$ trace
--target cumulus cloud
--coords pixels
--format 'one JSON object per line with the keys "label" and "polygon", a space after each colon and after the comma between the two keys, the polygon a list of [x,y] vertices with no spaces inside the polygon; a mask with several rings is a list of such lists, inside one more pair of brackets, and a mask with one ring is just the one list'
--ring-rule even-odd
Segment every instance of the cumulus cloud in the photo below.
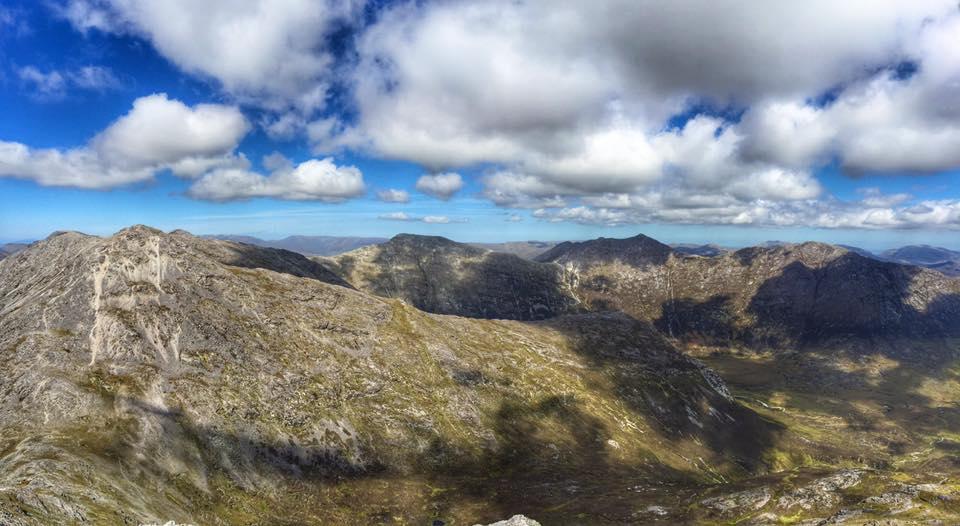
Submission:
{"label": "cumulus cloud", "polygon": [[0,176],[14,177],[33,180],[42,185],[100,189],[151,180],[158,171],[169,170],[181,177],[194,177],[215,167],[247,165],[246,159],[234,153],[236,146],[249,129],[249,123],[236,107],[210,104],[203,104],[190,107],[163,94],[156,94],[137,99],[128,113],[115,121],[82,147],[70,149],[34,149],[21,143],[0,141]]}
{"label": "cumulus cloud", "polygon": [[393,189],[387,189],[376,192],[377,198],[381,201],[389,203],[407,203],[410,199],[409,193],[405,190]]}
{"label": "cumulus cloud", "polygon": [[[660,206],[659,221],[778,223],[804,215],[791,211],[814,199],[823,207],[837,206],[812,173],[835,158],[848,172],[933,172],[960,166],[956,130],[960,49],[957,6],[952,1],[926,0],[918,2],[818,1],[790,4],[629,2],[612,0],[589,5],[575,2],[463,2],[405,4],[387,11],[359,40],[353,93],[359,117],[352,126],[337,122],[324,128],[340,130],[338,144],[421,163],[436,170],[481,164],[496,166],[482,178],[483,195],[499,206],[569,210],[551,217],[588,217],[607,223],[647,219],[651,214],[599,214],[595,211]],[[667,126],[668,117],[690,110],[692,104],[735,109],[733,118],[708,114]],[[894,73],[896,64],[917,63],[913,76]],[[337,133],[324,133],[324,144],[335,144]]]}
{"label": "cumulus cloud", "polygon": [[337,166],[331,157],[318,160],[312,158],[293,167],[281,166],[271,173],[266,175],[243,169],[219,169],[206,174],[192,184],[187,194],[198,199],[217,201],[227,201],[263,197],[290,200],[312,200],[330,202],[338,202],[364,194],[365,187],[361,171],[354,166]]}
{"label": "cumulus cloud", "polygon": [[417,181],[415,186],[418,191],[442,200],[448,200],[455,194],[462,189],[464,185],[462,177],[456,173],[442,173],[431,175],[423,175]]}
{"label": "cumulus cloud", "polygon": [[323,45],[325,38],[341,24],[359,14],[364,2],[360,0],[253,0],[238,3],[230,0],[212,0],[199,3],[188,0],[68,0],[58,6],[60,14],[82,32],[95,31],[132,34],[148,40],[156,50],[185,71],[216,80],[230,94],[244,101],[278,111],[290,109],[308,113],[323,107],[330,86],[333,58]]}
{"label": "cumulus cloud", "polygon": [[658,194],[639,199],[643,203],[629,208],[617,208],[582,206],[553,209],[537,209],[533,214],[535,218],[552,222],[567,221],[585,224],[615,225],[633,223],[720,224],[777,227],[800,225],[819,228],[894,229],[909,229],[931,227],[960,229],[960,200],[924,200],[913,204],[895,205],[875,203],[867,199],[860,201],[841,201],[834,198],[783,202],[777,201],[765,201],[716,203],[712,206],[685,207],[671,206]]}
{"label": "cumulus cloud", "polygon": [[217,158],[233,150],[250,128],[248,121],[236,107],[213,104],[200,104],[190,107],[179,101],[170,99],[164,93],[138,98],[129,113],[117,120],[91,141],[91,145],[105,161],[118,166],[134,166],[164,164],[192,158]]}
{"label": "cumulus cloud", "polygon": [[[465,0],[396,3],[381,9],[368,27],[357,26],[344,62],[324,46],[325,38],[342,25],[355,23],[364,1],[253,0],[239,4],[218,0],[199,7],[184,0],[66,0],[60,11],[77,29],[139,35],[184,71],[214,79],[240,103],[268,110],[259,122],[274,139],[305,138],[319,158],[342,149],[421,164],[429,174],[417,180],[416,190],[446,201],[464,187],[457,170],[481,168],[482,195],[500,207],[533,209],[541,220],[613,224],[644,221],[872,228],[954,227],[955,209],[953,202],[866,190],[858,201],[833,198],[814,174],[832,162],[851,175],[936,173],[960,167],[960,13],[954,0],[812,0],[804,2],[657,2],[644,0],[562,1]],[[261,176],[243,167],[222,168],[218,177],[245,189],[242,195],[288,195],[274,175],[297,171],[290,165]],[[157,160],[120,161],[94,146],[75,152],[47,152],[47,164],[129,170]],[[322,111],[334,77],[342,79],[347,111]],[[178,160],[184,173],[217,173],[203,163],[216,157],[201,152],[192,160]],[[399,194],[377,193],[381,201],[400,202]],[[37,79],[55,88],[61,78]]]}

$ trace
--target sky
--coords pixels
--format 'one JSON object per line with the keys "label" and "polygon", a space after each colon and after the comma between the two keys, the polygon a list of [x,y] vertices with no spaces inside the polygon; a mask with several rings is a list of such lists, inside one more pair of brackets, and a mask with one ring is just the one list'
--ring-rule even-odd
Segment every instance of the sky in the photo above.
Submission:
{"label": "sky", "polygon": [[137,223],[201,234],[390,236],[402,232],[441,235],[463,241],[559,240],[650,235],[664,241],[742,246],[769,240],[838,242],[876,250],[909,244],[932,244],[960,250],[960,10],[955,0],[660,1],[636,0],[417,0],[5,0],[0,3],[0,241],[33,240],[62,229],[104,235]]}

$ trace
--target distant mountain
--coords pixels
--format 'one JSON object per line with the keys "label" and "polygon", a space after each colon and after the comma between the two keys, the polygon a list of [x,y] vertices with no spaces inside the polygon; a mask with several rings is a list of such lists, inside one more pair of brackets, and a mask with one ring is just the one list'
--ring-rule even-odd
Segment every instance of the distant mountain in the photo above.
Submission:
{"label": "distant mountain", "polygon": [[645,235],[641,234],[627,239],[599,238],[594,240],[581,242],[563,242],[538,256],[535,261],[563,264],[572,263],[584,265],[619,262],[625,264],[635,266],[662,265],[674,253],[671,247]]}
{"label": "distant mountain", "polygon": [[888,260],[906,264],[917,265],[936,270],[950,276],[960,276],[960,252],[938,247],[926,245],[916,245],[914,246],[907,246],[883,252],[881,256]]}
{"label": "distant mountain", "polygon": [[523,242],[485,243],[470,243],[470,245],[480,248],[497,252],[513,254],[525,259],[531,260],[553,247],[557,243],[534,241],[527,241]]}
{"label": "distant mountain", "polygon": [[497,252],[462,243],[458,243],[442,237],[401,234],[382,244],[369,246],[331,258],[315,258],[357,288],[382,296],[403,299],[418,308],[430,312],[471,317],[525,320],[543,319],[577,311],[576,301],[568,291],[560,268],[527,260],[513,254]]}
{"label": "distant mountain", "polygon": [[264,240],[256,237],[239,235],[212,235],[203,237],[214,239],[227,240],[259,246],[284,249],[306,255],[317,255],[324,256],[340,254],[362,247],[385,242],[387,238],[361,237],[315,236],[291,236],[277,240]]}
{"label": "distant mountain", "polygon": [[7,257],[23,250],[30,245],[27,243],[9,243],[0,245],[0,259]]}
{"label": "distant mountain", "polygon": [[670,245],[673,250],[678,253],[688,255],[694,255],[706,257],[715,257],[732,251],[731,249],[713,244],[705,244],[701,245],[680,243],[681,244],[672,244]]}
{"label": "distant mountain", "polygon": [[787,244],[748,248],[711,257],[690,257],[647,236],[561,243],[531,261],[490,252],[442,238],[402,235],[386,243],[321,261],[355,287],[381,296],[402,298],[425,311],[474,317],[522,319],[541,319],[578,311],[621,311],[654,324],[667,335],[689,341],[728,343],[736,341],[757,348],[811,345],[839,338],[880,338],[891,341],[901,338],[931,338],[960,336],[960,282],[921,268],[864,257],[841,247],[819,243]]}
{"label": "distant mountain", "polygon": [[[567,253],[563,263],[577,275],[566,280],[577,284],[576,295],[589,309],[616,309],[654,323],[667,334],[686,339],[720,342],[738,341],[755,346],[785,347],[815,343],[841,337],[896,338],[934,338],[960,335],[960,282],[921,268],[867,258],[839,247],[818,243],[787,244],[769,247],[754,247],[711,258],[663,258],[660,263],[622,264],[626,258],[606,250],[612,245],[606,239],[580,246],[581,258]],[[604,258],[597,257],[598,252],[607,253]]]}

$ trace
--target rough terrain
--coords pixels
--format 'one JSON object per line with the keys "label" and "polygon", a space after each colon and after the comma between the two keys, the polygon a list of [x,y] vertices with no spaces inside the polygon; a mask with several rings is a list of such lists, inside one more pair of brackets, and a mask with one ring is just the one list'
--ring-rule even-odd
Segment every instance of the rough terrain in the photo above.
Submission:
{"label": "rough terrain", "polygon": [[[0,262],[0,524],[142,523],[247,524],[487,524],[521,513],[544,524],[865,524],[956,523],[960,514],[957,455],[960,445],[960,366],[956,360],[954,283],[935,273],[882,263],[867,265],[827,246],[776,247],[709,258],[679,256],[652,240],[609,240],[554,252],[549,263],[530,262],[434,238],[401,237],[392,247],[359,249],[363,258],[312,261],[295,253],[137,226],[104,238],[61,232]],[[731,287],[733,317],[778,337],[751,338],[713,322],[695,330],[669,316],[683,300],[713,297],[712,283]],[[858,316],[830,309],[845,321],[814,332],[795,316],[820,315],[824,300],[800,301],[810,278],[829,285],[825,297],[865,308]],[[779,304],[761,294],[769,280],[796,305]],[[771,315],[761,324],[745,299],[751,293]],[[469,317],[430,314],[415,307],[452,311]],[[864,335],[883,328],[874,345]],[[668,281],[684,268],[686,280]]]}

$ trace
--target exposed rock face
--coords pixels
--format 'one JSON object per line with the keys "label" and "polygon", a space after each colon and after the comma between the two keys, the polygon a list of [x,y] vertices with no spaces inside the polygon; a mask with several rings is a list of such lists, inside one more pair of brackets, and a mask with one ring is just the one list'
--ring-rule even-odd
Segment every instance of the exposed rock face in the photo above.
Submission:
{"label": "exposed rock face", "polygon": [[[763,469],[762,450],[771,446],[779,429],[738,404],[703,366],[679,353],[649,325],[615,313],[561,317],[534,324],[437,316],[354,290],[313,262],[289,252],[133,227],[106,239],[74,233],[58,234],[0,263],[0,520],[8,524],[115,523],[159,523],[232,524],[275,521],[281,509],[288,524],[375,523],[394,516],[418,524],[437,517],[465,522],[477,516],[503,516],[525,504],[538,507],[547,521],[571,514],[620,513],[596,498],[644,479],[695,485],[720,473],[741,474]],[[571,487],[586,498],[569,506]]]}
{"label": "exposed rock face", "polygon": [[[541,526],[539,522],[526,517],[522,515],[515,515],[509,519],[492,523],[486,526]],[[475,526],[483,526],[479,524]]]}
{"label": "exposed rock face", "polygon": [[357,288],[382,296],[402,299],[422,310],[430,312],[480,318],[527,320],[545,319],[577,311],[576,301],[568,291],[560,267],[535,263],[511,254],[494,252],[438,237],[401,234],[384,244],[367,247],[332,258],[319,259]]}

